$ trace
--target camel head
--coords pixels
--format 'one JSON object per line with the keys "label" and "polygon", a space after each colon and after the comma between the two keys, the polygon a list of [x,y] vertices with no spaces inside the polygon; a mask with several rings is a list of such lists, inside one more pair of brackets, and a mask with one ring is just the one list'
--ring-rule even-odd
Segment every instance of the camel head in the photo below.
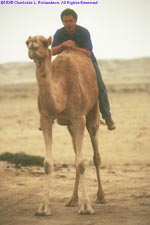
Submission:
{"label": "camel head", "polygon": [[35,36],[31,37],[31,35],[26,42],[28,49],[28,54],[29,58],[34,59],[34,60],[39,59],[37,60],[43,59],[48,56],[50,55],[50,50],[48,48],[50,45],[52,41],[52,39],[50,36],[48,39],[42,36]]}

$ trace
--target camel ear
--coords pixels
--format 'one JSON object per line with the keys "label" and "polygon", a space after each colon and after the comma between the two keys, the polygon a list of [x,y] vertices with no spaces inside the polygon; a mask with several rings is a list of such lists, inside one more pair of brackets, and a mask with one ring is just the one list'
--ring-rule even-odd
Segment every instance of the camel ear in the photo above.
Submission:
{"label": "camel ear", "polygon": [[50,46],[52,42],[52,37],[51,36],[47,39],[48,41],[48,46]]}
{"label": "camel ear", "polygon": [[51,44],[51,37],[47,38],[49,39],[43,38],[41,39],[43,40],[41,40],[44,46],[47,47]]}
{"label": "camel ear", "polygon": [[29,36],[26,42],[26,45],[28,45],[30,40],[31,40],[31,36]]}

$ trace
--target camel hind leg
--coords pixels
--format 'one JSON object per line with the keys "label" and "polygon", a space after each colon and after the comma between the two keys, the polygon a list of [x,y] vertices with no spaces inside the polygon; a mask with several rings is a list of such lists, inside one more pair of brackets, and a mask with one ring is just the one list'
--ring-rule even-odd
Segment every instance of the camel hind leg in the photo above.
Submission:
{"label": "camel hind leg", "polygon": [[96,104],[94,108],[92,110],[87,116],[86,124],[91,140],[94,153],[93,158],[94,165],[96,169],[97,178],[98,184],[98,189],[96,203],[104,203],[106,202],[104,194],[101,183],[100,174],[100,166],[101,160],[99,152],[98,143],[98,138],[99,122],[100,120],[99,115],[98,104]]}

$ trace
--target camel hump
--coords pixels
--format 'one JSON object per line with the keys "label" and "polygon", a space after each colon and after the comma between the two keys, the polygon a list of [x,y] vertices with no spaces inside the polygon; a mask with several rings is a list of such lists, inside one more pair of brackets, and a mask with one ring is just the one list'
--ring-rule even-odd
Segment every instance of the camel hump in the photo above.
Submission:
{"label": "camel hump", "polygon": [[96,75],[91,59],[79,52],[69,50],[71,51],[65,51],[58,55],[53,62],[53,75],[59,84],[60,83],[61,83],[61,87],[63,87],[63,92],[66,91],[68,97],[67,97],[72,104],[73,105],[77,107],[78,106],[81,108],[86,109],[91,107],[91,105],[95,104],[95,103],[98,98],[98,91]]}
{"label": "camel hump", "polygon": [[74,64],[77,60],[88,62],[86,61],[91,61],[91,59],[81,52],[71,49],[66,49],[68,50],[64,50],[61,54],[58,55],[60,56],[67,60],[67,59],[73,61]]}
{"label": "camel hump", "polygon": [[75,50],[65,50],[57,56],[53,62],[54,72],[60,71],[58,72],[61,73],[65,73],[64,75],[68,73],[70,73],[70,76],[78,76],[80,73],[80,76],[84,76],[84,79],[89,79],[92,77],[96,77],[95,71],[93,66],[91,58],[88,57],[82,53]]}
{"label": "camel hump", "polygon": [[79,52],[74,50],[66,50],[59,54],[55,59],[52,64],[53,72],[53,74],[55,77],[64,78],[66,77],[68,83],[70,79],[72,83],[79,83],[81,87],[88,88],[91,86],[97,89],[97,83],[96,74],[91,58],[88,57],[82,53]]}

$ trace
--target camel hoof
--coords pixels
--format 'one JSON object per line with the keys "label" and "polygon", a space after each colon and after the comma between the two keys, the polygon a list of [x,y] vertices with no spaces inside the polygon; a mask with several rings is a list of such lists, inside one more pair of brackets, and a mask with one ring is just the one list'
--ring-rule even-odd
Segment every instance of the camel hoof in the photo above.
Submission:
{"label": "camel hoof", "polygon": [[100,204],[106,204],[107,203],[106,199],[101,200],[97,199],[96,199],[95,203]]}
{"label": "camel hoof", "polygon": [[97,194],[97,196],[96,203],[99,204],[103,204],[107,203],[107,200],[106,200],[104,195],[101,195]]}
{"label": "camel hoof", "polygon": [[36,211],[35,216],[50,216],[51,214],[51,212],[49,211],[45,212],[37,212]]}
{"label": "camel hoof", "polygon": [[95,214],[95,212],[93,208],[92,208],[90,204],[85,204],[83,205],[82,205],[79,211],[79,214],[82,215],[90,215]]}
{"label": "camel hoof", "polygon": [[35,212],[35,216],[50,216],[51,214],[50,207],[49,206],[49,202],[44,203],[46,202],[42,202],[39,207],[36,213]]}
{"label": "camel hoof", "polygon": [[69,207],[77,207],[78,205],[78,198],[73,198],[64,206]]}

